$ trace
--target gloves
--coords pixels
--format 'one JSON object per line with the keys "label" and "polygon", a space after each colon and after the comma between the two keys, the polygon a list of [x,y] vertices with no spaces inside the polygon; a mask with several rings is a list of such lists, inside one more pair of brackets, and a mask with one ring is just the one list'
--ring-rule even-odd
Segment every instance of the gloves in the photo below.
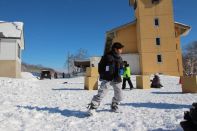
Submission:
{"label": "gloves", "polygon": [[124,71],[122,67],[120,70],[119,68],[119,74],[122,75],[123,75]]}

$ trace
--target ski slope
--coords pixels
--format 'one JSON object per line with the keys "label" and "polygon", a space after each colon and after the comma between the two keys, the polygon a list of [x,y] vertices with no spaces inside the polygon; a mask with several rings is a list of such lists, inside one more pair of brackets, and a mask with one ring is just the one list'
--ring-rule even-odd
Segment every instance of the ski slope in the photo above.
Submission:
{"label": "ski slope", "polygon": [[[136,89],[130,91],[129,89],[123,91],[124,99],[120,106],[121,113],[114,113],[110,112],[110,106],[113,95],[113,90],[111,87],[108,93],[102,102],[95,116],[87,117],[86,108],[88,104],[97,91],[89,91],[83,90],[84,86],[84,78],[80,77],[67,79],[38,80],[28,73],[23,73],[23,79],[0,78],[0,131],[172,131],[183,131],[179,124],[183,119],[184,111],[186,111],[190,108],[192,103],[197,101],[197,94],[181,94],[181,85],[178,85],[179,79],[178,77],[166,76],[161,76],[161,81],[164,87],[161,89],[142,90]],[[135,76],[132,76],[132,81],[135,86]],[[63,82],[69,82],[66,84]]]}

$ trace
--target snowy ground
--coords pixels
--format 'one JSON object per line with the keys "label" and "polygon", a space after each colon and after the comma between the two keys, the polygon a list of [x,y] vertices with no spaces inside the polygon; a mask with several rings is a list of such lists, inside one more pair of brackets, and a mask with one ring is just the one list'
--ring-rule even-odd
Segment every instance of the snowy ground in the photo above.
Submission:
{"label": "snowy ground", "polygon": [[[0,131],[171,131],[169,130],[178,131],[182,131],[179,122],[183,120],[183,112],[189,109],[191,104],[197,100],[197,94],[182,94],[180,85],[177,85],[179,78],[175,77],[163,76],[161,78],[164,88],[160,89],[141,90],[137,89],[131,90],[124,90],[124,99],[120,107],[123,113],[113,113],[109,111],[112,95],[113,97],[113,92],[112,87],[100,106],[96,115],[92,117],[86,117],[86,107],[92,97],[98,91],[87,91],[83,90],[84,86],[83,77],[73,78],[72,79],[46,80],[41,81],[37,80],[26,73],[25,78],[21,79],[0,78]],[[131,78],[135,86],[135,75]],[[64,82],[68,82],[67,84],[63,84]]]}

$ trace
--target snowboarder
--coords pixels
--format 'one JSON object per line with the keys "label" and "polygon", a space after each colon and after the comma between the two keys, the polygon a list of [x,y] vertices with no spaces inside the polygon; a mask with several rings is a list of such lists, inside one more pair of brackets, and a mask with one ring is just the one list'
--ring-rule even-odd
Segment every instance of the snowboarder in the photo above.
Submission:
{"label": "snowboarder", "polygon": [[110,52],[105,54],[101,59],[99,63],[98,67],[101,83],[101,85],[98,91],[97,95],[94,96],[91,102],[88,107],[88,111],[89,115],[93,115],[97,108],[99,107],[100,103],[106,94],[110,86],[112,86],[114,90],[114,96],[112,99],[111,110],[115,112],[119,112],[118,107],[119,104],[122,99],[122,87],[121,83],[122,81],[120,71],[121,73],[121,69],[123,69],[123,64],[122,59],[120,55],[122,53],[122,49],[124,46],[120,43],[117,42],[113,44]]}
{"label": "snowboarder", "polygon": [[150,81],[152,81],[151,86],[153,88],[160,88],[164,86],[161,84],[159,76],[155,74],[153,80]]}
{"label": "snowboarder", "polygon": [[124,67],[123,80],[122,89],[125,89],[126,87],[126,81],[128,81],[130,88],[131,91],[133,89],[133,85],[131,81],[131,71],[128,63],[126,62],[128,61],[124,61]]}

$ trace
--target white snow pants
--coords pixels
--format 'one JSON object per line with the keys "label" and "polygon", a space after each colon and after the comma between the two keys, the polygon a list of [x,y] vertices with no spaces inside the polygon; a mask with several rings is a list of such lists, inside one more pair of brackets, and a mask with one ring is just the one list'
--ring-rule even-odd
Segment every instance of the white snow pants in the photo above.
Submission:
{"label": "white snow pants", "polygon": [[120,100],[121,102],[123,97],[122,94],[122,84],[120,83],[108,81],[102,81],[99,89],[97,95],[94,96],[92,100],[92,104],[93,103],[98,106],[100,105],[100,103],[107,93],[109,89],[110,86],[112,86],[114,90],[114,97],[112,98],[112,102],[119,103],[120,103]]}

